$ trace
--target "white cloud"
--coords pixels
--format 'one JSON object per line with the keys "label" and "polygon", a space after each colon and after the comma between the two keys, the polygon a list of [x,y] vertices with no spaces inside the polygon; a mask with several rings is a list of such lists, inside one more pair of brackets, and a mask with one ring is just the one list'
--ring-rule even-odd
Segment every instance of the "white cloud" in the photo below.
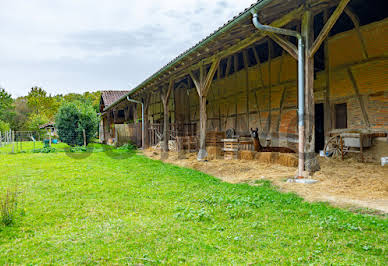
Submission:
{"label": "white cloud", "polygon": [[41,86],[51,93],[81,92],[89,90],[110,89],[128,89],[129,84],[135,86],[179,54],[192,46],[215,30],[255,1],[251,0],[220,0],[216,1],[190,0],[181,1],[177,0],[164,1],[148,0],[110,0],[0,0],[0,37],[0,85],[3,86],[15,96],[25,95],[32,86]]}

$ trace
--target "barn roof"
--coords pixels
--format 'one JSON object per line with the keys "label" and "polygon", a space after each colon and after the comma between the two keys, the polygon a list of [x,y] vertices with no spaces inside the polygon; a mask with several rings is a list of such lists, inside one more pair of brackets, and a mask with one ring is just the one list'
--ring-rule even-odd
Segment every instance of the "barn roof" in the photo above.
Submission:
{"label": "barn roof", "polygon": [[120,91],[118,90],[109,90],[107,91],[102,91],[101,94],[101,100],[100,105],[102,104],[104,105],[104,109],[109,108],[109,106],[113,104],[113,103],[129,93],[131,91],[125,90]]}
{"label": "barn roof", "polygon": [[152,86],[157,82],[164,83],[169,76],[180,73],[189,67],[198,63],[206,58],[210,58],[214,54],[218,53],[226,48],[232,48],[242,40],[253,34],[257,33],[257,29],[251,24],[251,11],[262,11],[262,22],[267,23],[271,22],[297,8],[305,0],[259,0],[237,15],[192,47],[179,55],[151,76],[110,105],[103,110],[106,110],[114,106],[123,100],[128,96],[136,96],[142,91]]}

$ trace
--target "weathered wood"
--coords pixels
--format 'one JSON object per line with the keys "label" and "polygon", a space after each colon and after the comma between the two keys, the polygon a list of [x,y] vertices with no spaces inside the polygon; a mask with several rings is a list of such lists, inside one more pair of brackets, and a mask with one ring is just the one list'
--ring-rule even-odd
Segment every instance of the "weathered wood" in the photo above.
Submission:
{"label": "weathered wood", "polygon": [[272,67],[272,63],[273,49],[273,44],[271,40],[269,40],[268,43],[268,110],[269,110],[267,118],[266,132],[266,136],[270,136],[269,135],[271,131],[272,115],[271,109],[272,101],[272,80],[271,75],[272,77],[272,70],[271,72]]}
{"label": "weathered wood", "polygon": [[291,55],[294,59],[298,60],[298,49],[294,44],[290,42],[285,38],[273,33],[270,33],[267,35],[281,47]]}
{"label": "weathered wood", "polygon": [[168,107],[170,95],[172,90],[174,86],[174,80],[170,78],[169,84],[167,88],[163,88],[161,92],[161,97],[163,105],[163,112],[164,116],[163,121],[163,140],[162,151],[164,152],[168,152],[168,143],[169,137],[168,137],[169,119],[169,112]]}
{"label": "weathered wood", "polygon": [[305,99],[305,143],[304,147],[305,157],[305,169],[310,172],[314,172],[319,170],[319,164],[315,157],[315,112],[314,89],[314,57],[309,57],[309,51],[311,51],[313,45],[314,31],[314,27],[313,23],[314,21],[312,13],[310,10],[306,10],[303,16],[302,21],[301,29],[302,35],[305,40]]}
{"label": "weathered wood", "polygon": [[[324,42],[325,66],[326,86],[325,91],[325,95],[324,116],[324,128],[325,136],[329,136],[329,132],[331,131],[332,127],[332,116],[330,99],[331,89],[331,65],[329,53],[330,52],[329,47],[329,42],[327,37]],[[328,19],[328,10],[327,8],[324,12],[324,21],[326,22]]]}
{"label": "weathered wood", "polygon": [[328,35],[330,31],[337,21],[340,16],[343,12],[350,0],[341,0],[337,7],[322,29],[318,36],[308,50],[307,58],[308,57],[313,57],[314,55],[318,50],[323,41]]}
{"label": "weathered wood", "polygon": [[207,100],[207,95],[216,70],[218,67],[221,58],[216,58],[212,63],[209,71],[205,77],[205,66],[206,65],[202,64],[200,70],[200,76],[198,80],[192,72],[191,75],[194,83],[197,88],[198,96],[199,94],[200,112],[200,149],[198,155],[198,160],[203,160],[207,156],[206,147],[206,140],[207,118],[207,108],[206,104]]}
{"label": "weathered wood", "polygon": [[365,42],[365,40],[360,29],[360,24],[359,19],[356,14],[352,11],[350,7],[346,7],[344,11],[347,15],[352,21],[355,27],[362,49],[362,51],[364,59],[366,59],[369,57],[368,54]]}
{"label": "weathered wood", "polygon": [[369,128],[370,128],[370,124],[368,116],[365,105],[364,104],[364,100],[363,102],[362,97],[360,94],[358,86],[354,76],[350,68],[348,68],[348,74],[353,86],[354,92],[355,90],[355,94],[359,102],[360,106],[362,112],[365,125]]}
{"label": "weathered wood", "polygon": [[146,93],[142,95],[142,101],[144,105],[144,116],[142,119],[142,123],[144,123],[145,132],[144,133],[143,137],[143,141],[145,148],[148,148],[150,143],[149,140],[149,136],[148,132],[149,124],[148,114],[151,98],[151,93],[149,92],[147,93],[146,91]]}
{"label": "weathered wood", "polygon": [[246,120],[247,118],[246,127],[247,131],[249,131],[250,126],[249,105],[249,74],[248,70],[249,66],[248,57],[248,51],[246,50],[243,51],[244,66],[246,82],[245,86],[246,88]]}

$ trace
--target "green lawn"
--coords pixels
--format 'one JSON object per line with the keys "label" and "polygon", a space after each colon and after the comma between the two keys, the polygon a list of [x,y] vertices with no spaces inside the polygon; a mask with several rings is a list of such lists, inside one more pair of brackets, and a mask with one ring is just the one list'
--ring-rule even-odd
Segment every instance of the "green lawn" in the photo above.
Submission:
{"label": "green lawn", "polygon": [[199,172],[169,165],[140,156],[119,151],[96,152],[83,159],[74,159],[63,152],[46,154],[32,153],[10,155],[0,154],[0,188],[17,185],[21,193],[20,213],[15,224],[9,227],[0,226],[0,264],[14,263],[19,264],[33,263],[88,264],[100,263],[107,264],[155,264],[160,263],[175,264],[180,262],[187,264],[336,264],[357,264],[386,265],[388,261],[388,220],[381,218],[361,215],[330,207],[325,204],[309,204],[293,194],[283,194],[278,192],[267,183],[261,183],[256,186],[223,183],[215,178]]}

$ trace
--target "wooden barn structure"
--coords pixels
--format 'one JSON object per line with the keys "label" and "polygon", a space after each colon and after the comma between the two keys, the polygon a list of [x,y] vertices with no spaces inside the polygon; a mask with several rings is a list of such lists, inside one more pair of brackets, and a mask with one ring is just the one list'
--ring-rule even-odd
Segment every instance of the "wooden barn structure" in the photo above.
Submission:
{"label": "wooden barn structure", "polygon": [[[359,129],[384,135],[388,130],[388,6],[387,0],[260,0],[225,24],[212,34],[187,51],[181,54],[142,83],[102,110],[104,128],[111,128],[111,123],[124,124],[136,130],[131,131],[138,143],[141,143],[141,122],[145,124],[144,146],[154,145],[159,139],[164,139],[164,150],[168,149],[166,142],[178,136],[197,136],[199,144],[198,159],[206,157],[206,142],[207,132],[223,132],[232,128],[237,136],[249,136],[250,128],[258,128],[261,144],[282,147],[288,147],[298,151],[298,141],[301,134],[304,148],[299,153],[304,168],[309,171],[317,169],[316,152],[323,149],[325,143],[336,129]],[[304,44],[303,62],[304,84],[302,94],[304,98],[304,125],[302,132],[298,133],[298,68],[298,42],[297,38],[257,29],[252,22],[255,13],[262,24],[298,32]],[[143,104],[129,103],[128,98],[139,101]],[[144,108],[144,118],[141,111],[142,104]]]}

